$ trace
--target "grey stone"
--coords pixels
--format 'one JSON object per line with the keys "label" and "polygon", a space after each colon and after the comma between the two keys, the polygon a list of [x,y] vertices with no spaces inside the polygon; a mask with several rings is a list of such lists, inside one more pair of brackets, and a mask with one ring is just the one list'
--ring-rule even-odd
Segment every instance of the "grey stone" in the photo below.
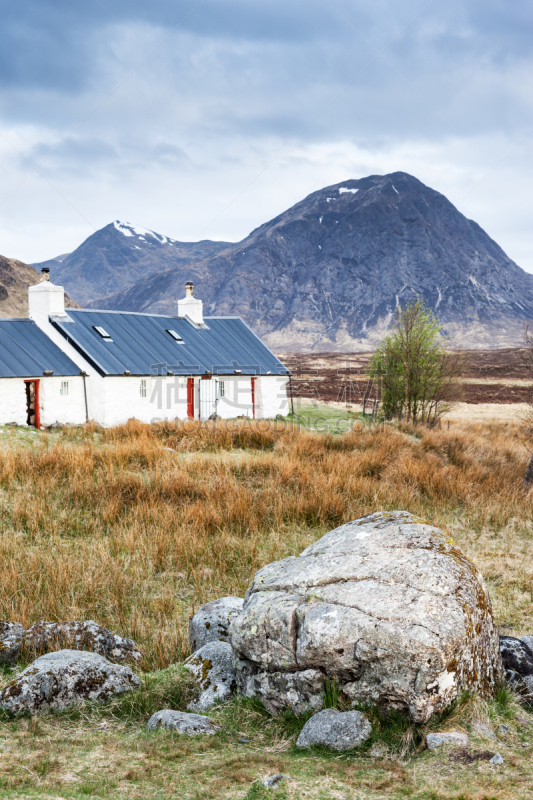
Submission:
{"label": "grey stone", "polygon": [[526,635],[522,637],[520,637],[520,641],[527,647],[529,651],[533,654],[533,635]]}
{"label": "grey stone", "polygon": [[189,709],[197,711],[207,711],[217,702],[224,702],[229,700],[233,694],[236,686],[235,677],[235,669],[233,663],[233,652],[230,643],[219,641],[213,641],[203,646],[185,661],[186,668],[191,671],[197,680],[202,690],[199,699],[190,704]]}
{"label": "grey stone", "polygon": [[228,596],[207,603],[199,609],[191,619],[189,625],[189,643],[193,653],[208,643],[214,641],[230,642],[229,629],[231,622],[238,617],[243,608],[243,598]]}
{"label": "grey stone", "polygon": [[437,732],[431,733],[426,736],[426,745],[428,749],[433,750],[443,745],[453,744],[454,745],[467,746],[469,740],[467,734],[456,731],[450,731],[446,732]]}
{"label": "grey stone", "polygon": [[323,705],[324,674],[318,670],[306,670],[295,672],[269,672],[265,670],[257,671],[252,663],[239,659],[235,659],[237,689],[238,693],[248,697],[258,696],[267,710],[271,715],[277,715],[285,708],[289,708],[299,717],[309,711],[320,711]]}
{"label": "grey stone", "polygon": [[502,757],[499,753],[497,753],[490,759],[489,763],[494,763],[492,764],[500,765],[504,763],[504,759]]}
{"label": "grey stone", "polygon": [[282,783],[288,780],[293,780],[290,776],[283,774],[278,773],[264,778],[262,782],[265,787],[269,789],[273,789],[278,787]]}
{"label": "grey stone", "polygon": [[28,711],[33,714],[45,709],[63,710],[71,706],[81,704],[87,701],[104,701],[115,695],[139,688],[140,680],[128,666],[112,664],[101,656],[95,653],[71,650],[67,649],[43,655],[26,668],[16,679],[7,684],[0,694],[0,707],[13,713]]}
{"label": "grey stone", "polygon": [[473,732],[479,736],[495,740],[498,738],[489,725],[479,720],[474,720],[472,724],[472,728]]}
{"label": "grey stone", "polygon": [[416,722],[425,722],[445,709],[465,690],[488,698],[503,679],[503,667],[488,592],[479,572],[443,531],[406,511],[372,514],[334,529],[297,556],[267,565],[257,572],[247,593],[242,614],[231,624],[231,642],[236,655],[237,689],[244,694],[261,693],[261,685],[266,686],[267,702],[273,707],[292,705],[282,693],[273,697],[280,675],[297,684],[299,675],[312,671],[314,684],[306,703],[312,707],[320,704],[325,677],[337,683],[343,693],[355,703],[361,702],[404,711]]}
{"label": "grey stone", "polygon": [[508,679],[512,681],[515,674],[522,676],[533,675],[533,653],[524,639],[530,637],[525,637],[521,640],[517,638],[508,636],[501,636],[499,639],[502,660]]}
{"label": "grey stone", "polygon": [[142,654],[132,639],[120,637],[92,620],[84,621],[51,622],[43,621],[37,622],[27,630],[24,641],[24,647],[32,657],[53,651],[68,648],[98,653],[111,661],[118,663],[130,662],[135,663],[141,660]]}
{"label": "grey stone", "polygon": [[308,748],[315,745],[321,745],[340,752],[356,748],[368,738],[372,731],[371,724],[364,714],[358,711],[339,712],[335,709],[329,708],[318,712],[306,722],[296,742],[296,746],[301,749]]}
{"label": "grey stone", "polygon": [[150,718],[147,724],[148,730],[153,730],[162,727],[175,731],[180,734],[187,735],[198,735],[202,734],[213,735],[222,729],[214,723],[207,717],[197,714],[165,709],[154,713]]}
{"label": "grey stone", "polygon": [[509,732],[510,729],[509,726],[504,725],[500,725],[500,727],[499,729],[501,734],[504,735]]}
{"label": "grey stone", "polygon": [[4,621],[0,621],[0,664],[7,665],[13,665],[16,661],[26,632],[24,627],[18,623]]}

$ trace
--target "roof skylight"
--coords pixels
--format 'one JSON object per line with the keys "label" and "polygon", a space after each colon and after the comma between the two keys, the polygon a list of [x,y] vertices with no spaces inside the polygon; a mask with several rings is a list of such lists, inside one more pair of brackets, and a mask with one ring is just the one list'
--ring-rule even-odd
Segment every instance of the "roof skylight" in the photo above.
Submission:
{"label": "roof skylight", "polygon": [[105,340],[103,341],[111,342],[113,341],[109,334],[106,331],[103,327],[99,326],[93,326],[94,330]]}
{"label": "roof skylight", "polygon": [[175,341],[179,342],[183,342],[183,339],[175,330],[169,329],[166,331]]}

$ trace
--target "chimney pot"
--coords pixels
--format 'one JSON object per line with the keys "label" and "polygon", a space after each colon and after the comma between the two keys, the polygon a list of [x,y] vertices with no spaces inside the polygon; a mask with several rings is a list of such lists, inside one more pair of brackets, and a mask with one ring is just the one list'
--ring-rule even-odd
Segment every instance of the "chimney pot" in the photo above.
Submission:
{"label": "chimney pot", "polygon": [[203,325],[203,304],[200,299],[194,298],[193,293],[194,286],[192,281],[187,281],[185,285],[186,297],[178,301],[178,316],[181,317],[188,316],[195,325]]}
{"label": "chimney pot", "polygon": [[41,270],[42,278],[41,276],[41,281],[50,281],[50,269],[45,267],[44,266]]}

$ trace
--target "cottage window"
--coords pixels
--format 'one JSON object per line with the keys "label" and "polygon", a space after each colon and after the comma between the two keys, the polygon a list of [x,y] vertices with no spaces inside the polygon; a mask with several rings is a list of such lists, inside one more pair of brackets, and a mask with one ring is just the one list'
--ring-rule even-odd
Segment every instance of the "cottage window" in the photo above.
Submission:
{"label": "cottage window", "polygon": [[219,383],[219,395],[220,397],[224,397],[225,395],[225,382],[224,380],[220,380]]}
{"label": "cottage window", "polygon": [[60,387],[60,395],[63,396],[67,396],[69,393],[69,382],[67,381],[62,381]]}
{"label": "cottage window", "polygon": [[140,396],[144,398],[147,396],[147,383],[145,379],[141,379],[140,384]]}

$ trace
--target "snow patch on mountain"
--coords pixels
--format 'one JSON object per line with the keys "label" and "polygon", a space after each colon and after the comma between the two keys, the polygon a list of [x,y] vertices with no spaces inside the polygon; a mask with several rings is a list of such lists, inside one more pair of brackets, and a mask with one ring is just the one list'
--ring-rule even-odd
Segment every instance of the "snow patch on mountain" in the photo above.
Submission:
{"label": "snow patch on mountain", "polygon": [[116,219],[113,223],[116,230],[117,230],[127,237],[137,236],[140,241],[147,241],[146,237],[151,237],[162,244],[170,244],[176,241],[156,233],[148,229],[126,222],[122,222]]}

